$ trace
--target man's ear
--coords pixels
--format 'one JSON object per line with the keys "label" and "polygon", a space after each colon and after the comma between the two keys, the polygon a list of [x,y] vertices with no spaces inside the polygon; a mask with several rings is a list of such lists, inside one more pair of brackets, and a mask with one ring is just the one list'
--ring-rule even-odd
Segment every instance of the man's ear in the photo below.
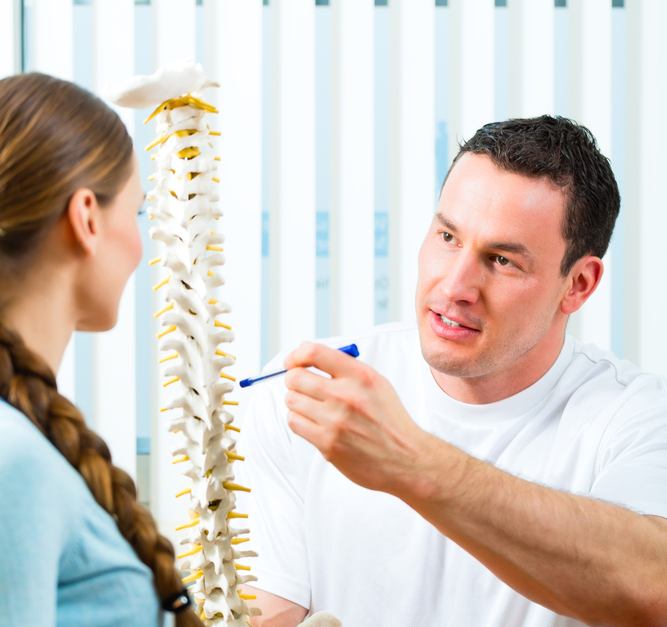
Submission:
{"label": "man's ear", "polygon": [[64,216],[65,220],[68,224],[72,243],[81,247],[85,254],[94,255],[97,249],[99,236],[99,215],[100,209],[95,195],[90,189],[82,188],[77,190],[71,198]]}
{"label": "man's ear", "polygon": [[561,312],[567,315],[574,313],[582,306],[595,290],[599,284],[604,272],[604,265],[600,258],[593,256],[588,256],[579,260],[574,266],[568,275],[567,284],[567,290],[564,295],[561,302]]}

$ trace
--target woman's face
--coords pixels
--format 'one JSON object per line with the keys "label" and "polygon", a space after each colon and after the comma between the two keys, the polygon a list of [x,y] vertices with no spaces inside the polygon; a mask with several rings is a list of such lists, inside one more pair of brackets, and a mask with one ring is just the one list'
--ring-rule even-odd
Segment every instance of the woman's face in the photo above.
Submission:
{"label": "woman's face", "polygon": [[99,243],[95,254],[90,258],[77,290],[77,300],[79,315],[77,331],[103,331],[111,329],[116,324],[121,296],[128,280],[142,258],[142,243],[137,216],[146,198],[141,185],[137,157],[133,154],[132,158],[133,162],[132,172],[128,180],[111,204],[99,210]]}

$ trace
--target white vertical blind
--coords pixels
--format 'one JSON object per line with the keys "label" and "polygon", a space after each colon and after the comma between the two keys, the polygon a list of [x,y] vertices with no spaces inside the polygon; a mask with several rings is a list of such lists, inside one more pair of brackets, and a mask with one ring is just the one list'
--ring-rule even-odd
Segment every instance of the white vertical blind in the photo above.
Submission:
{"label": "white vertical blind", "polygon": [[315,87],[314,2],[310,0],[275,0],[271,5],[271,162],[270,254],[271,260],[271,354],[315,336]]}
{"label": "white vertical blind", "polygon": [[664,268],[664,234],[667,230],[667,210],[664,193],[664,181],[667,168],[667,154],[665,148],[664,116],[667,109],[667,76],[665,72],[665,61],[667,57],[667,38],[664,31],[667,23],[667,3],[662,0],[626,0],[627,20],[627,145],[626,196],[624,205],[627,212],[626,219],[626,309],[627,357],[647,369],[667,376],[667,328],[663,322],[667,304],[667,291]]}
{"label": "white vertical blind", "polygon": [[[226,285],[220,289],[221,299],[232,306],[231,323],[236,337],[229,350],[237,357],[233,374],[239,377],[252,376],[260,370],[261,338],[259,331],[261,322],[261,237],[262,183],[262,0],[217,0],[205,3],[206,45],[206,74],[221,85],[220,89],[210,89],[207,96],[218,108],[220,114],[211,116],[210,127],[222,133],[214,145],[216,153],[221,158],[218,169],[220,204],[226,214],[219,221],[219,229],[226,237],[224,247],[227,260],[222,270]],[[247,405],[245,394],[235,414],[237,420],[241,419]],[[237,387],[236,394],[244,394]]]}
{"label": "white vertical blind", "polygon": [[470,139],[477,129],[494,120],[494,50],[495,28],[495,4],[493,0],[449,0],[450,13],[449,26],[450,45],[449,120],[449,147],[448,154],[450,163],[458,153],[459,142]]}
{"label": "white vertical blind", "polygon": [[[176,412],[159,413],[159,409],[175,393],[163,387],[165,379],[160,373],[162,368],[154,363],[152,373],[153,408],[151,442],[150,495],[152,512],[160,524],[161,531],[169,537],[175,537],[174,525],[184,517],[185,508],[173,495],[189,482],[172,463],[171,449],[178,443],[178,437],[166,430],[166,423]],[[196,22],[195,18],[196,0],[153,0],[151,6],[153,13],[153,29],[154,69],[185,59],[196,60]],[[157,361],[158,353],[156,334],[163,328],[155,321],[153,327],[153,358]],[[153,293],[154,312],[166,304],[162,291]],[[166,270],[157,264],[153,273],[154,285],[167,275]],[[158,256],[163,250],[154,240],[152,257]]]}
{"label": "white vertical blind", "polygon": [[418,251],[432,217],[435,204],[435,159],[434,140],[435,122],[434,65],[435,9],[433,0],[394,0],[389,4],[390,20],[390,297],[390,320],[410,320],[415,318],[415,295]]}
{"label": "white vertical blind", "polygon": [[187,59],[194,61],[196,57],[196,0],[152,0],[151,4],[153,15],[153,54],[154,70],[168,64]]}
{"label": "white vertical blind", "polygon": [[32,42],[34,49],[34,70],[67,80],[73,80],[73,0],[34,0],[33,11],[33,34]]}
{"label": "white vertical blind", "polygon": [[[568,5],[568,101],[568,115],[588,127],[596,138],[602,152],[607,156],[611,157],[612,109],[612,78],[611,3],[607,0],[569,0]],[[611,254],[604,258],[605,270],[601,284],[583,308],[572,317],[568,330],[586,343],[591,342],[606,350],[611,350],[611,307],[612,303]]]}
{"label": "white vertical blind", "polygon": [[[116,85],[127,80],[134,75],[134,0],[93,0],[93,27],[94,31],[93,44],[93,67],[95,92],[99,95],[108,85]],[[134,136],[134,110],[110,105],[116,110],[126,126],[130,135]]]}
{"label": "white vertical blind", "polygon": [[374,0],[332,0],[332,152],[330,257],[331,263],[331,335],[347,334],[372,326],[374,321],[374,29]]}
{"label": "white vertical blind", "polygon": [[[93,338],[94,428],[107,443],[111,451],[114,463],[136,478],[136,396],[135,281],[132,275],[126,286],[120,303],[117,325],[108,332],[95,334]],[[134,75],[134,0],[93,0],[93,72],[95,93],[99,94],[108,85],[121,83]],[[114,106],[130,133],[134,135],[134,110]]]}
{"label": "white vertical blind", "polygon": [[508,2],[509,20],[509,117],[530,117],[553,113],[554,105],[554,0],[512,0]]}
{"label": "white vertical blind", "polygon": [[17,0],[0,0],[0,79],[15,74],[19,68],[19,31],[18,27],[19,21],[19,14]]}

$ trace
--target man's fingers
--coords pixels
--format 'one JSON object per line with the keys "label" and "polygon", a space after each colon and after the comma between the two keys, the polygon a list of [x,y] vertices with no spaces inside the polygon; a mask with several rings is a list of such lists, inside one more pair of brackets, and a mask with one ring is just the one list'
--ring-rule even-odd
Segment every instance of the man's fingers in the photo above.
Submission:
{"label": "man's fingers", "polygon": [[303,438],[321,451],[325,440],[325,430],[315,422],[294,411],[287,412],[287,421],[290,428],[295,434]]}
{"label": "man's fingers", "polygon": [[288,391],[285,397],[285,402],[288,409],[292,411],[300,414],[306,418],[319,424],[321,424],[327,421],[327,415],[329,411],[323,402],[310,397],[295,391]]}
{"label": "man's fingers", "polygon": [[296,391],[321,401],[327,398],[325,387],[329,379],[299,367],[295,367],[287,372],[285,378],[285,383],[288,389]]}
{"label": "man's fingers", "polygon": [[300,346],[287,356],[284,362],[285,368],[290,369],[296,367],[308,367],[313,366],[329,374],[333,377],[339,377],[349,372],[350,366],[355,363],[355,359],[351,356],[318,343],[304,342]]}

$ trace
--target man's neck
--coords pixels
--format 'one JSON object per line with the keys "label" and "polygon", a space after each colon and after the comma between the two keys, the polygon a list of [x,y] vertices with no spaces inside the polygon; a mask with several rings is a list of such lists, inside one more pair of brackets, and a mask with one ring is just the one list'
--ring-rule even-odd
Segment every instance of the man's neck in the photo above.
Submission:
{"label": "man's neck", "polygon": [[450,397],[460,402],[468,404],[486,404],[500,401],[515,395],[531,386],[544,376],[555,363],[562,349],[565,337],[563,333],[540,343],[506,369],[476,377],[457,377],[440,372],[430,367],[433,378],[441,389]]}

